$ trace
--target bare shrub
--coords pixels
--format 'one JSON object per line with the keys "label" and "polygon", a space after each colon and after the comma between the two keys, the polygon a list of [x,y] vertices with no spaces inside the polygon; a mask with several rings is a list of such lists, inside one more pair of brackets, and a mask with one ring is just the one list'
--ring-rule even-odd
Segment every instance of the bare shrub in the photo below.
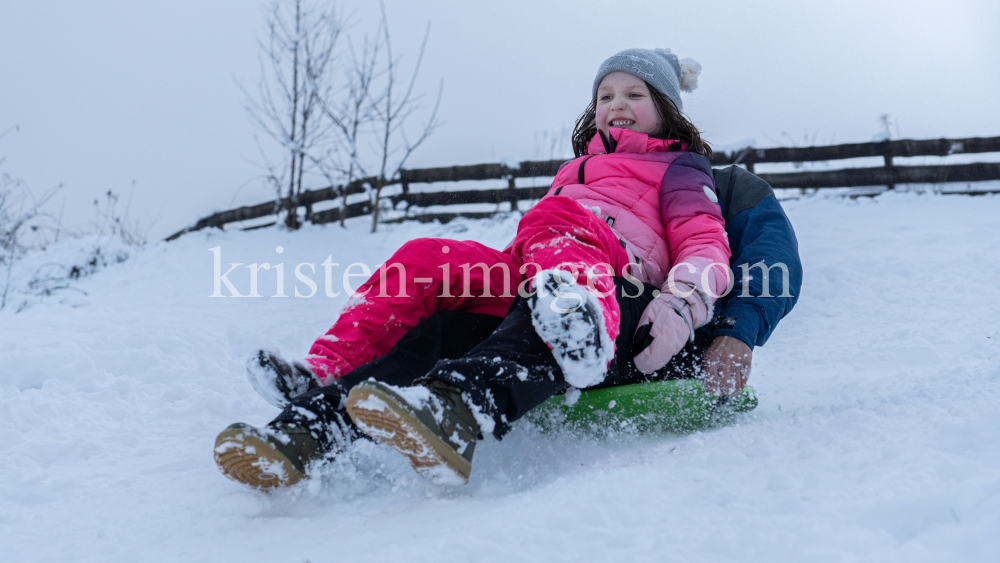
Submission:
{"label": "bare shrub", "polygon": [[[64,230],[59,218],[45,211],[45,207],[62,186],[56,186],[37,198],[20,180],[2,169],[5,161],[0,157],[0,311],[10,305],[15,294],[38,298],[47,297],[64,290],[86,293],[74,286],[73,282],[111,264],[123,262],[131,256],[133,250],[143,247],[148,239],[148,228],[144,231],[139,220],[130,217],[130,211],[134,182],[124,209],[119,208],[120,196],[109,189],[103,201],[94,199],[95,219],[93,224],[81,230]],[[47,261],[36,267],[31,275],[18,275],[19,282],[14,279],[15,266],[24,261],[28,254],[36,251],[44,253],[50,245],[62,238],[79,238],[96,235],[97,241],[82,254],[63,261]],[[16,307],[19,312],[29,305],[31,299],[25,299]],[[0,138],[12,131],[18,130],[15,126],[0,134]]]}
{"label": "bare shrub", "polygon": [[126,245],[132,247],[144,247],[148,241],[148,233],[153,224],[143,227],[140,220],[130,217],[132,195],[135,187],[134,180],[123,212],[118,210],[120,195],[111,190],[106,191],[104,202],[95,199],[93,203],[95,210],[94,232],[100,236],[107,236],[118,237]]}
{"label": "bare shrub", "polygon": [[[11,288],[11,281],[15,263],[28,251],[45,243],[43,227],[50,226],[51,216],[41,211],[42,206],[55,194],[58,188],[49,191],[40,198],[35,198],[19,179],[13,177],[5,171],[0,171],[0,277],[0,311],[6,306]],[[5,162],[0,159],[0,166]]]}

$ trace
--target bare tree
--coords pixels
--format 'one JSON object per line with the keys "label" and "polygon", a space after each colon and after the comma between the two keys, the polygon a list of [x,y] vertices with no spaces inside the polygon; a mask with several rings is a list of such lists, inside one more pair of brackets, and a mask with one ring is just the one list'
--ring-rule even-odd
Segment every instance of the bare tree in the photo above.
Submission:
{"label": "bare tree", "polygon": [[[412,140],[403,126],[419,108],[421,96],[413,93],[429,35],[428,24],[412,74],[405,84],[400,77],[400,59],[394,57],[385,6],[381,3],[381,19],[374,35],[365,37],[358,48],[348,40],[349,61],[338,66],[337,45],[346,25],[331,8],[321,10],[308,7],[305,0],[278,0],[266,13],[269,33],[267,42],[260,41],[261,77],[255,96],[245,91],[248,110],[257,127],[284,149],[284,163],[277,165],[270,162],[265,149],[258,142],[268,181],[276,192],[276,213],[288,208],[285,224],[290,228],[298,228],[297,210],[306,174],[320,175],[342,191],[341,225],[346,217],[348,195],[355,184],[366,183],[373,206],[373,233],[377,229],[381,191],[386,184],[397,178],[411,154],[439,125],[436,116],[441,97],[441,88],[429,119]],[[306,205],[306,217],[311,216],[311,207]]]}
{"label": "bare tree", "polygon": [[565,124],[557,131],[553,129],[543,131],[540,133],[536,130],[534,137],[533,158],[537,160],[551,160],[572,158],[572,151],[568,152],[568,144],[567,140],[570,139],[570,130]]}
{"label": "bare tree", "polygon": [[340,223],[343,227],[346,218],[348,190],[356,180],[360,180],[368,175],[367,169],[361,159],[360,142],[367,126],[372,123],[370,92],[377,73],[376,68],[380,51],[381,23],[374,40],[365,35],[359,52],[348,39],[351,61],[346,73],[346,85],[338,104],[321,97],[320,105],[325,115],[332,121],[338,132],[336,146],[328,152],[326,160],[315,163],[332,185],[336,184],[331,173],[335,171],[343,182],[341,189],[342,202]]}
{"label": "bare tree", "polygon": [[398,97],[399,65],[400,60],[393,55],[391,39],[384,2],[380,0],[381,16],[381,48],[384,52],[385,65],[377,77],[382,87],[377,95],[369,97],[375,128],[377,163],[377,173],[373,179],[370,193],[373,207],[372,232],[376,232],[380,213],[379,201],[382,189],[387,182],[398,177],[406,162],[417,147],[429,137],[440,124],[437,117],[444,81],[439,86],[438,94],[429,118],[415,139],[411,141],[404,128],[407,121],[420,107],[420,95],[414,95],[414,88],[429,36],[430,26],[428,22],[413,71],[402,95]]}
{"label": "bare tree", "polygon": [[269,182],[275,187],[277,194],[276,212],[287,206],[288,212],[285,223],[290,228],[299,228],[297,209],[307,167],[319,160],[313,153],[322,149],[332,131],[332,122],[319,110],[320,101],[332,97],[335,83],[332,70],[336,46],[344,25],[332,5],[327,9],[312,8],[303,0],[276,1],[267,12],[268,42],[259,41],[261,73],[256,95],[252,95],[244,89],[249,114],[258,127],[285,150],[287,159],[283,166],[274,166],[265,159]]}

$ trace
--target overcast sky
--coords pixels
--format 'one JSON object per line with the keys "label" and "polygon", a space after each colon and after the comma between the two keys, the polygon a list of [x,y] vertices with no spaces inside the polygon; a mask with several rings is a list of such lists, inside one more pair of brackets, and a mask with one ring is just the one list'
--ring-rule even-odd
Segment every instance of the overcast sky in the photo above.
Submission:
{"label": "overcast sky", "polygon": [[[506,0],[502,2],[386,0],[394,44],[405,65],[412,63],[427,21],[433,25],[418,88],[432,95],[443,78],[442,127],[410,160],[410,167],[517,161],[548,156],[538,137],[568,129],[589,101],[594,72],[604,58],[626,47],[669,47],[682,58],[692,57],[704,66],[698,90],[685,96],[685,110],[712,144],[722,146],[752,138],[762,147],[816,140],[818,144],[868,141],[879,130],[879,114],[891,113],[903,138],[1000,136],[1000,3],[995,0],[906,0],[649,2]],[[83,224],[93,217],[91,202],[109,189],[126,194],[135,180],[132,214],[148,222],[158,217],[149,235],[160,238],[215,210],[264,201],[270,195],[258,179],[258,153],[237,81],[252,85],[258,78],[256,38],[263,36],[262,4],[251,0],[106,0],[100,1],[0,0],[0,133],[15,124],[19,129],[0,139],[3,170],[22,179],[37,194],[56,184],[64,186],[49,208],[56,213],[62,206],[67,224]],[[354,16],[353,37],[374,29],[377,2],[342,1],[337,5]]]}

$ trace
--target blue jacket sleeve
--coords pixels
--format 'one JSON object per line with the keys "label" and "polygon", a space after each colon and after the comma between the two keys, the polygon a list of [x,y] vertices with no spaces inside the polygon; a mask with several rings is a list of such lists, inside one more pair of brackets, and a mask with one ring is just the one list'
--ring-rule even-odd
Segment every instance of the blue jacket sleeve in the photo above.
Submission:
{"label": "blue jacket sleeve", "polygon": [[797,241],[791,224],[778,201],[769,194],[753,207],[744,210],[727,222],[726,227],[732,252],[731,264],[734,276],[734,284],[730,292],[716,302],[716,322],[712,325],[713,336],[726,335],[737,338],[751,347],[763,345],[781,319],[791,311],[798,299],[802,281],[802,265],[799,257]]}

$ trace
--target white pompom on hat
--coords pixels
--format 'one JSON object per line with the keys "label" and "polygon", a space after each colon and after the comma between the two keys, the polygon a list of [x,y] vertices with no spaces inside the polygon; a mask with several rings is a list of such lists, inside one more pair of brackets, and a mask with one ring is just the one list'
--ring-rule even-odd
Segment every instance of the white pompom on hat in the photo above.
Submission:
{"label": "white pompom on hat", "polygon": [[698,78],[701,74],[702,68],[700,64],[691,58],[680,59],[681,74],[680,87],[682,91],[690,93],[694,91],[698,86]]}
{"label": "white pompom on hat", "polygon": [[673,102],[679,110],[683,110],[683,104],[680,95],[680,91],[691,92],[697,88],[697,81],[702,69],[700,64],[689,58],[681,60],[668,49],[655,49],[651,50],[635,48],[622,51],[605,60],[601,65],[594,80],[593,89],[594,97],[602,79],[612,72],[623,71],[642,79]]}

